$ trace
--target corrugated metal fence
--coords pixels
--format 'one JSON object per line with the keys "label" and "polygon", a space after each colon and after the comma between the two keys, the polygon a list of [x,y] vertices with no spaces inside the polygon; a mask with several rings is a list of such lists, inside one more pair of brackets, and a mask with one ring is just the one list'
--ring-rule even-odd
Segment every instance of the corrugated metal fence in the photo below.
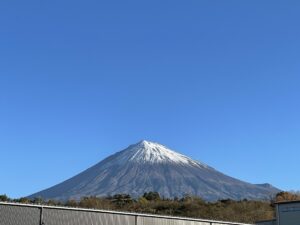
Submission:
{"label": "corrugated metal fence", "polygon": [[153,215],[118,212],[112,211],[94,210],[74,208],[58,207],[36,205],[32,205],[12,203],[0,203],[0,225],[246,225],[246,224],[227,222],[196,219],[189,218],[173,217]]}

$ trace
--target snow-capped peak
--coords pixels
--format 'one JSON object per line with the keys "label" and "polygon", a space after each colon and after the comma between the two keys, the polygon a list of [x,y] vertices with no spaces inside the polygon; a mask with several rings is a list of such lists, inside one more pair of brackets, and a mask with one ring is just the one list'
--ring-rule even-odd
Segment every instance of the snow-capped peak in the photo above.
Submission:
{"label": "snow-capped peak", "polygon": [[150,164],[159,163],[172,163],[188,165],[193,166],[207,167],[207,165],[201,163],[181,154],[171,150],[164,146],[158,143],[143,140],[135,144],[130,146],[126,149],[120,153],[118,159],[124,162],[128,162],[129,161],[139,163],[152,163]]}

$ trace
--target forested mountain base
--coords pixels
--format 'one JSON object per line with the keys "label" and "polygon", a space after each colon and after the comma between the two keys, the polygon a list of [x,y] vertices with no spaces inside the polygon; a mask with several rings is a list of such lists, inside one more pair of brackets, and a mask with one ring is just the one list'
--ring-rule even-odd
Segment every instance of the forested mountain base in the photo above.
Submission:
{"label": "forested mountain base", "polygon": [[51,200],[47,201],[38,198],[31,200],[26,198],[14,199],[10,199],[4,195],[0,196],[0,201],[10,201],[15,202],[54,205],[73,207],[90,208],[108,210],[127,211],[131,212],[155,214],[197,218],[217,220],[232,221],[246,223],[253,223],[259,220],[265,220],[274,218],[274,202],[276,201],[295,200],[300,199],[300,195],[283,192],[279,193],[275,198],[269,201],[252,201],[244,200],[240,201],[226,200],[220,200],[216,202],[206,202],[197,197],[187,196],[180,199],[162,199],[157,192],[150,192],[137,199],[133,199],[128,195],[122,194],[106,197],[85,197],[78,201],[70,200],[64,203]]}

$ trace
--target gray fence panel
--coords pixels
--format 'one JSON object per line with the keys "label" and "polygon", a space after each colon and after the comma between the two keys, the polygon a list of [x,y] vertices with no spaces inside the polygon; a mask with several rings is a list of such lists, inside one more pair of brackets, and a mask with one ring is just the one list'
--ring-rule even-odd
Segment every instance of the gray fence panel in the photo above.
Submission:
{"label": "gray fence panel", "polygon": [[126,213],[118,212],[82,209],[58,207],[54,207],[8,203],[7,203],[0,203],[0,225],[43,225],[41,224],[50,225],[237,225],[237,223],[214,221],[204,221],[186,218],[166,217],[162,216],[148,215]]}
{"label": "gray fence panel", "polygon": [[14,206],[2,205],[0,205],[0,225],[40,225],[40,209],[38,208]]}
{"label": "gray fence panel", "polygon": [[[219,223],[213,222],[212,225],[227,225],[223,223]],[[229,223],[232,224],[234,223]]]}
{"label": "gray fence panel", "polygon": [[133,216],[108,213],[92,212],[83,211],[69,210],[55,209],[43,208],[43,220],[46,225],[135,225],[135,217]]}
{"label": "gray fence panel", "polygon": [[163,218],[147,217],[139,216],[137,219],[138,223],[136,224],[141,225],[210,225],[210,223],[208,222],[189,221],[186,220],[170,219]]}
{"label": "gray fence panel", "polygon": [[276,221],[275,220],[271,220],[269,221],[262,221],[255,223],[258,225],[276,225]]}

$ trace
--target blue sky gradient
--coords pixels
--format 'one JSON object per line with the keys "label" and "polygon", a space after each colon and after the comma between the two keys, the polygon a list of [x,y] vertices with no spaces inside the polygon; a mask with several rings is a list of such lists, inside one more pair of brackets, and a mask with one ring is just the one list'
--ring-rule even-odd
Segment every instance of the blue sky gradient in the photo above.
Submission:
{"label": "blue sky gradient", "polygon": [[159,142],[190,157],[204,162],[227,174],[252,183],[268,182],[285,190],[300,190],[299,172],[300,142],[300,28],[300,1],[241,0],[145,1],[60,1],[56,0],[22,1],[0,1],[0,150],[1,154],[0,173],[0,192],[15,197],[25,196],[58,183],[89,167],[111,154],[143,139]]}

